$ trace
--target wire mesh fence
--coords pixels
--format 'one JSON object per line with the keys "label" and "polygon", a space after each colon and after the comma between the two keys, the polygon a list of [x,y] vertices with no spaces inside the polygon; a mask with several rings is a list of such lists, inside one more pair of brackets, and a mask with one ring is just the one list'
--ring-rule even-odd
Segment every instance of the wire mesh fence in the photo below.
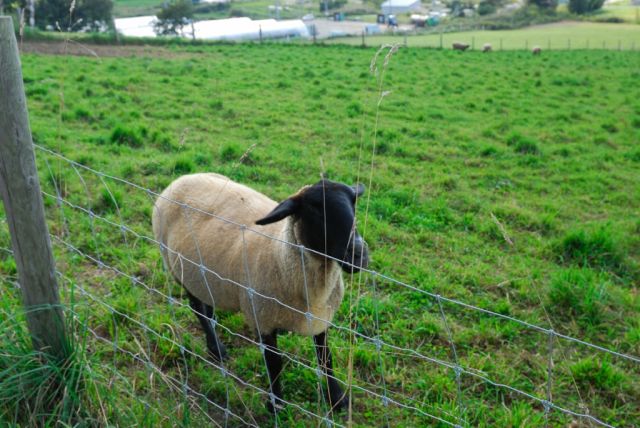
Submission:
{"label": "wire mesh fence", "polygon": [[559,31],[555,28],[551,28],[547,31],[503,30],[488,30],[483,26],[440,25],[441,26],[424,29],[404,26],[400,28],[382,26],[379,30],[374,32],[363,30],[361,34],[344,37],[330,38],[327,43],[337,43],[362,46],[375,47],[385,44],[396,44],[409,47],[417,47],[441,49],[453,49],[453,43],[460,43],[466,45],[466,51],[497,51],[518,50],[531,51],[535,46],[544,51],[589,50],[636,51],[640,49],[640,35],[635,31],[619,34],[614,32],[610,33],[593,31],[593,35],[586,31]]}
{"label": "wire mesh fence", "polygon": [[[284,410],[271,416],[264,404],[274,401],[265,366],[265,346],[244,323],[241,315],[221,311],[209,319],[231,356],[222,362],[210,356],[182,288],[165,271],[159,251],[176,251],[157,241],[151,232],[151,210],[160,193],[153,189],[89,168],[45,147],[36,144],[36,153],[44,167],[43,192],[67,315],[84,319],[86,347],[104,363],[95,371],[145,409],[152,423],[171,425],[204,422],[219,426],[359,425],[414,426],[476,426],[499,408],[529,412],[531,425],[565,425],[575,420],[588,426],[614,426],[615,409],[580,377],[580,371],[605,363],[626,376],[640,375],[640,357],[615,350],[609,344],[596,344],[561,333],[563,326],[542,326],[541,322],[491,310],[431,292],[427,284],[405,282],[367,268],[348,278],[344,301],[333,320],[317,319],[329,325],[330,346],[334,352],[334,376],[351,397],[351,407],[344,413],[333,412],[324,392],[327,384],[308,338],[284,334],[278,352],[284,361]],[[173,200],[186,212],[206,216],[268,241],[298,250],[304,270],[306,256],[321,255],[294,242],[266,235],[257,228]],[[272,302],[313,322],[317,317],[307,308],[297,307],[255,289],[255,277],[253,282],[227,281],[241,293]],[[5,267],[12,256],[5,224],[0,229],[0,255]],[[222,276],[200,261],[176,254],[180,261],[200,269],[204,278]],[[5,268],[1,277],[6,289],[18,284],[14,273]],[[522,350],[519,361],[506,361],[501,348]],[[158,404],[162,396],[173,396],[177,408],[168,411]],[[402,306],[420,308],[420,318],[404,312]],[[404,375],[409,370],[422,375],[406,381]],[[242,257],[252,260],[245,247]],[[139,261],[154,260],[152,266]]]}

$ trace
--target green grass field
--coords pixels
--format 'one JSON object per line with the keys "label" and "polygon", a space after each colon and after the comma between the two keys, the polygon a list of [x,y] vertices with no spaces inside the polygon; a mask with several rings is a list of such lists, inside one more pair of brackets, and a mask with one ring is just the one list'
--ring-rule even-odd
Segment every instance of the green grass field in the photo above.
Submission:
{"label": "green grass field", "polygon": [[114,17],[123,17],[149,15],[155,15],[164,2],[157,0],[114,0],[114,7],[113,11]]}
{"label": "green grass field", "polygon": [[[178,175],[199,171],[218,171],[281,200],[326,172],[330,178],[350,183],[373,180],[358,210],[359,228],[371,246],[372,269],[420,289],[513,317],[624,353],[640,356],[639,280],[640,232],[638,185],[640,178],[640,99],[637,95],[640,55],[635,52],[595,51],[550,51],[539,57],[516,51],[484,54],[402,48],[389,60],[381,86],[369,70],[375,50],[350,47],[240,44],[167,48],[129,58],[23,55],[24,77],[35,143],[97,170],[159,192]],[[4,424],[32,425],[34,420],[92,425],[199,426],[223,422],[224,413],[207,399],[262,427],[275,422],[264,408],[265,396],[228,378],[180,349],[206,356],[204,338],[194,317],[186,308],[142,287],[141,282],[186,304],[181,291],[163,272],[158,247],[117,226],[122,223],[140,235],[149,235],[153,199],[145,192],[77,168],[39,149],[37,156],[44,191],[114,222],[114,226],[47,195],[45,201],[59,269],[64,276],[61,286],[79,348],[83,379],[76,404],[48,417],[34,401],[42,391],[36,359],[20,359],[29,345],[15,287],[15,263],[7,251],[0,251],[2,343],[0,389],[0,416]],[[567,427],[573,418],[551,410],[547,421],[541,403],[462,373],[458,392],[455,373],[414,354],[453,362],[452,340],[460,366],[543,399],[547,396],[549,358],[553,359],[551,394],[555,405],[592,415],[614,426],[635,426],[640,418],[640,369],[639,364],[556,338],[550,353],[547,333],[445,302],[446,326],[437,300],[389,281],[349,280],[348,293],[334,322],[401,348],[381,347],[334,328],[329,332],[339,379],[353,378],[353,426],[446,426],[423,413],[468,427]],[[246,382],[266,389],[266,374],[259,350],[227,332],[221,333],[231,355],[227,368]],[[286,363],[283,381],[286,399],[313,413],[322,412],[315,372],[294,362]],[[281,349],[314,366],[310,339],[284,334]],[[316,426],[319,421],[293,405],[277,417],[280,426]],[[220,313],[219,322],[235,332],[250,335],[239,314]],[[59,243],[59,239],[135,278],[119,275]],[[0,248],[11,247],[4,219],[0,224]],[[357,387],[366,388],[407,406],[389,404]],[[349,424],[347,414],[336,416],[336,423]],[[108,341],[94,340],[87,327]],[[152,335],[132,319],[160,333]]]}
{"label": "green grass field", "polygon": [[[530,49],[537,45],[544,49],[605,49],[640,50],[640,26],[629,24],[609,24],[585,22],[564,22],[530,27],[517,30],[493,31],[474,31],[455,33],[445,33],[442,37],[444,47],[450,48],[452,43],[456,41],[467,43],[480,50],[485,43],[490,43],[494,50],[502,48],[508,50]],[[408,36],[406,40],[409,47],[440,47],[440,34],[435,32],[427,35]],[[404,36],[400,34],[394,36],[366,36],[366,42],[367,46],[376,46],[385,43],[404,43]],[[330,43],[343,43],[355,45],[361,45],[363,39],[359,37],[331,39]]]}
{"label": "green grass field", "polygon": [[623,0],[610,3],[604,5],[603,8],[593,15],[592,18],[596,20],[604,20],[614,18],[622,19],[625,23],[631,23],[640,24],[640,6],[634,5],[628,0]]}

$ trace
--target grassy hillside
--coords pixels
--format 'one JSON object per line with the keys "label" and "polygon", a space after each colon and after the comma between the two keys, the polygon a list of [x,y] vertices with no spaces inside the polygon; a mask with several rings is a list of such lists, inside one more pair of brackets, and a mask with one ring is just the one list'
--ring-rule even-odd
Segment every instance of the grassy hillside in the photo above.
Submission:
{"label": "grassy hillside", "polygon": [[[445,33],[442,37],[444,47],[450,48],[452,43],[457,41],[475,45],[475,49],[480,50],[485,43],[491,44],[494,50],[502,48],[506,50],[527,49],[537,45],[545,49],[549,48],[558,50],[577,49],[609,49],[636,50],[640,49],[640,26],[631,24],[609,24],[585,22],[563,22],[529,27],[516,30],[488,31],[473,31],[454,33]],[[436,28],[432,34],[413,36],[407,37],[407,46],[412,47],[440,47],[440,35]],[[404,35],[399,34],[394,36],[367,36],[366,40],[367,46],[376,46],[383,43],[404,43]],[[355,45],[361,45],[362,41],[361,37],[331,39],[330,43],[343,43]]]}
{"label": "grassy hillside", "polygon": [[[549,348],[548,334],[490,315],[428,297],[422,290],[513,317],[627,354],[640,355],[639,283],[640,232],[638,186],[640,179],[640,99],[634,91],[640,76],[640,55],[632,52],[549,52],[537,58],[525,52],[467,53],[403,48],[390,59],[381,84],[370,72],[373,49],[245,44],[166,49],[130,58],[109,58],[24,55],[23,68],[35,142],[96,170],[159,192],[178,175],[199,171],[218,171],[281,200],[326,172],[330,178],[350,183],[372,181],[358,211],[360,229],[371,246],[372,269],[416,287],[416,291],[383,279],[350,278],[347,296],[334,322],[397,347],[381,346],[333,328],[330,334],[338,378],[394,400],[385,406],[382,399],[354,387],[352,421],[357,426],[443,426],[425,413],[462,426],[545,426],[545,413],[541,403],[464,373],[458,390],[455,373],[423,357],[455,362],[485,377],[544,399],[550,392],[556,405],[594,416],[616,426],[633,426],[640,418],[640,366],[556,337]],[[149,235],[153,198],[144,191],[76,167],[40,149],[36,151],[44,190],[68,202],[58,206],[55,197],[45,197],[66,302],[73,302],[74,319],[86,369],[81,410],[67,421],[92,420],[127,426],[134,423],[164,426],[222,423],[225,414],[207,399],[260,426],[274,422],[264,407],[265,396],[223,375],[190,353],[206,356],[203,336],[178,287],[163,274],[158,248],[136,234]],[[277,420],[282,426],[306,426],[320,422],[300,409],[323,411],[314,371],[289,361],[283,377],[286,398],[300,407],[290,406]],[[16,311],[15,264],[7,251],[0,251],[3,350],[18,354],[26,339]],[[257,347],[226,331],[221,332],[232,356],[226,368],[246,382],[266,389],[264,365]],[[26,424],[37,408],[13,399],[0,400],[0,414],[5,421]],[[310,339],[287,334],[281,339],[281,349],[314,366]],[[233,332],[250,336],[239,315],[222,313],[219,322]],[[550,426],[566,426],[573,418],[551,410]],[[0,359],[0,369],[21,372],[9,357]],[[0,223],[0,248],[10,247],[6,226]],[[547,391],[549,357],[552,361],[552,383]],[[335,421],[347,425],[348,415],[338,415]],[[109,342],[94,339],[87,326]],[[153,335],[134,319],[159,333]],[[115,223],[110,224],[73,205]],[[95,260],[119,269],[102,268]],[[242,425],[232,416],[230,426]]]}

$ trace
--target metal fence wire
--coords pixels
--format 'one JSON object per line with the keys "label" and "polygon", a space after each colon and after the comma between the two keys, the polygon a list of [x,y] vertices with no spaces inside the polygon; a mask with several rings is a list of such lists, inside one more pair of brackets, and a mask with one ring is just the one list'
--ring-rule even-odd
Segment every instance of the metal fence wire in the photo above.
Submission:
{"label": "metal fence wire", "polygon": [[[233,349],[230,361],[215,361],[203,350],[204,336],[195,327],[195,318],[180,289],[163,270],[159,256],[155,266],[142,266],[137,260],[150,252],[173,251],[181,262],[233,285],[249,296],[269,300],[312,321],[316,316],[256,290],[252,285],[225,278],[199,260],[192,260],[157,241],[150,232],[150,210],[159,195],[155,190],[86,166],[43,146],[35,145],[37,155],[46,166],[48,177],[43,182],[43,196],[51,226],[51,238],[58,260],[58,276],[65,296],[75,292],[75,306],[68,311],[92,310],[87,326],[90,345],[112,356],[111,375],[119,380],[132,376],[132,371],[141,370],[162,380],[168,391],[183,399],[192,412],[216,426],[287,426],[293,423],[336,426],[364,423],[358,411],[373,412],[379,425],[429,425],[463,427],[476,425],[474,417],[481,410],[490,414],[498,406],[514,406],[525,402],[543,416],[544,424],[556,426],[574,421],[591,426],[615,426],[602,415],[603,409],[591,408],[571,376],[571,362],[587,357],[610,361],[631,376],[640,375],[640,358],[565,334],[553,328],[432,292],[423,284],[405,282],[383,273],[365,269],[350,278],[342,308],[333,320],[327,320],[336,358],[335,378],[350,394],[355,405],[347,415],[335,415],[322,394],[323,374],[314,357],[309,339],[287,335],[278,352],[285,362],[285,397],[287,416],[269,416],[257,403],[273,399],[263,364],[265,348],[233,314],[214,315],[209,319],[216,331]],[[303,268],[305,255],[314,251],[266,234],[256,229],[176,201],[168,201],[179,205],[186,214],[197,213],[238,228],[244,236],[251,233],[299,249]],[[422,306],[425,318],[406,321],[407,331],[393,330],[387,321],[404,316],[389,303],[391,293]],[[491,360],[501,358],[499,350],[503,346],[530,351],[530,361],[512,361],[509,373],[502,373]],[[157,408],[150,396],[138,393],[135,399],[164,421],[168,410]],[[139,202],[133,195],[149,202],[143,219],[124,207]],[[470,331],[478,335],[477,347],[459,345],[461,337]],[[194,373],[200,365],[211,372],[210,384],[204,385]],[[6,234],[0,234],[0,257],[12,257]],[[422,376],[407,380],[413,385],[405,385],[398,377],[409,368]],[[5,284],[18,284],[14,276],[0,276]],[[255,361],[253,367],[233,361],[239,358]],[[448,380],[446,384],[432,384],[438,375]],[[133,303],[122,296],[133,292]],[[488,349],[481,341],[496,341]]]}

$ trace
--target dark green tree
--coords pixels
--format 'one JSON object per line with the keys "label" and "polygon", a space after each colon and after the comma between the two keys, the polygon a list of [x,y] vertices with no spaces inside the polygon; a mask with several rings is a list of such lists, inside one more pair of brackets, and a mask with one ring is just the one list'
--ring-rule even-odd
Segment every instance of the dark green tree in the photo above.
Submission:
{"label": "dark green tree", "polygon": [[451,0],[448,5],[451,10],[451,15],[454,17],[464,17],[463,9],[473,9],[474,7],[473,2],[466,0]]}
{"label": "dark green tree", "polygon": [[486,15],[491,14],[496,12],[499,7],[503,6],[504,2],[503,0],[481,0],[478,6],[478,15]]}
{"label": "dark green tree", "polygon": [[193,4],[191,0],[176,0],[163,8],[157,15],[158,20],[154,25],[155,32],[159,35],[178,35],[184,26],[190,23],[193,18]]}
{"label": "dark green tree", "polygon": [[602,7],[604,3],[604,0],[569,0],[568,8],[571,13],[580,14],[584,14],[596,11]]}
{"label": "dark green tree", "polygon": [[112,26],[112,16],[113,4],[112,0],[39,0],[36,7],[36,25],[43,29],[49,26],[64,31],[77,31],[84,30],[95,31]]}
{"label": "dark green tree", "polygon": [[550,12],[555,11],[558,5],[558,0],[528,0],[527,3],[529,6],[534,5],[536,6],[542,11]]}
{"label": "dark green tree", "polygon": [[490,0],[481,0],[478,6],[478,14],[482,16],[492,14],[496,12],[497,10],[495,3]]}
{"label": "dark green tree", "polygon": [[319,4],[319,11],[321,12],[325,12],[325,7],[329,10],[333,10],[338,9],[344,6],[347,2],[347,0],[321,0]]}

